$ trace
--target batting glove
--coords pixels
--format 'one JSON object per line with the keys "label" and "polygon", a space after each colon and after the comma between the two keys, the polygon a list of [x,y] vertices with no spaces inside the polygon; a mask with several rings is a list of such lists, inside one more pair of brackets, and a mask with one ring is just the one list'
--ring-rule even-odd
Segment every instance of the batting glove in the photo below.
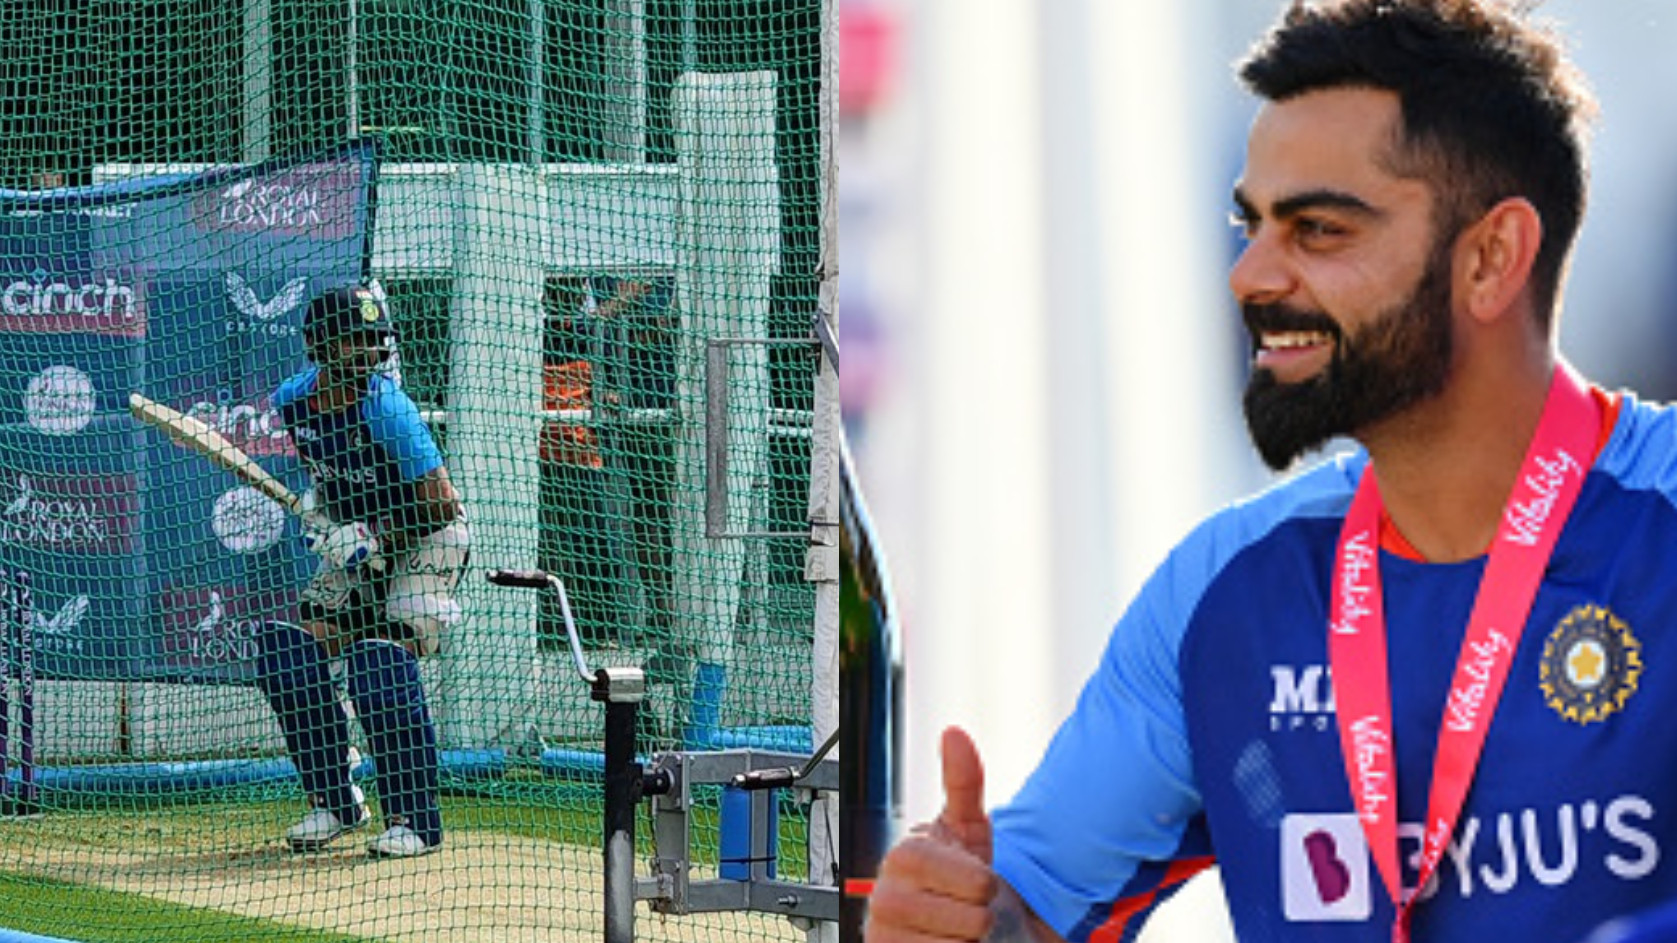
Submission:
{"label": "batting glove", "polygon": [[325,532],[305,527],[303,538],[306,547],[330,566],[345,570],[353,570],[364,567],[376,571],[383,569],[380,540],[366,523],[356,522],[336,526]]}

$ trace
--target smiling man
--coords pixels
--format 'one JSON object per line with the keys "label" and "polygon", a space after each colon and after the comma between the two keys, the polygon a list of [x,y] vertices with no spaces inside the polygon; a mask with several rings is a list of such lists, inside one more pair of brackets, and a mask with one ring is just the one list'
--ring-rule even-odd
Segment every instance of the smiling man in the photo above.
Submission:
{"label": "smiling man", "polygon": [[1677,413],[1583,381],[1555,348],[1561,289],[1586,202],[1586,126],[1594,104],[1553,34],[1494,0],[1331,0],[1292,5],[1241,66],[1242,81],[1262,99],[1233,201],[1247,243],[1228,280],[1252,339],[1252,374],[1243,405],[1256,449],[1278,471],[1339,436],[1359,446],[1215,515],[1177,546],[1125,613],[1075,707],[1021,793],[993,811],[984,805],[982,764],[971,740],[956,728],[943,734],[945,809],[887,855],[869,909],[871,942],[1131,940],[1150,912],[1192,873],[1219,863],[1235,928],[1242,941],[1579,941],[1610,918],[1677,897],[1677,733],[1665,704],[1677,696],[1677,660],[1663,656],[1677,592],[1665,562],[1677,557]]}

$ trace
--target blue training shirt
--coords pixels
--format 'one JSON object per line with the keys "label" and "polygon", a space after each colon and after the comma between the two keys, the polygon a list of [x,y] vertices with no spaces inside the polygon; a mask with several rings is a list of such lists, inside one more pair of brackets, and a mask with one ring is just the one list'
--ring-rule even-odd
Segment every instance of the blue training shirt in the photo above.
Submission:
{"label": "blue training shirt", "polygon": [[[1201,524],[1161,565],[1123,616],[1078,703],[1018,796],[994,812],[996,869],[1055,930],[1073,942],[1133,939],[1146,914],[1200,866],[1218,861],[1237,934],[1242,941],[1389,941],[1394,910],[1353,811],[1334,710],[1326,637],[1331,570],[1339,529],[1368,458],[1360,451],[1318,466]],[[1580,941],[1604,921],[1677,896],[1677,727],[1663,705],[1677,702],[1677,645],[1667,647],[1665,624],[1677,615],[1677,412],[1622,395],[1615,428],[1595,462],[1549,563],[1450,846],[1413,915],[1416,942],[1508,940]],[[1412,888],[1443,709],[1485,559],[1433,565],[1383,550],[1402,867]]]}
{"label": "blue training shirt", "polygon": [[338,523],[393,517],[398,526],[408,523],[401,515],[418,507],[414,483],[443,464],[443,459],[415,404],[391,378],[376,372],[369,377],[367,389],[352,408],[330,413],[317,412],[308,401],[318,387],[319,367],[311,365],[282,383],[272,400],[315,484],[317,507]]}

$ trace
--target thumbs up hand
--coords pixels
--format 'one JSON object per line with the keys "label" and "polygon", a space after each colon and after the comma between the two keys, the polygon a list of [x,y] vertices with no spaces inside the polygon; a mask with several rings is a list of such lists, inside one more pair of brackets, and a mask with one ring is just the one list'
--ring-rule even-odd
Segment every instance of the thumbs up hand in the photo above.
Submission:
{"label": "thumbs up hand", "polygon": [[982,941],[994,922],[991,907],[1001,883],[992,869],[992,836],[990,819],[983,805],[983,767],[975,746],[965,731],[951,727],[944,732],[941,747],[945,805],[936,820],[917,826],[883,858],[869,906],[869,921],[863,937],[870,943],[907,943],[927,940]]}
{"label": "thumbs up hand", "polygon": [[951,727],[944,732],[941,744],[942,770],[945,804],[940,816],[930,827],[941,831],[986,866],[992,863],[992,843],[990,819],[983,806],[984,770],[976,746],[969,735],[959,728]]}

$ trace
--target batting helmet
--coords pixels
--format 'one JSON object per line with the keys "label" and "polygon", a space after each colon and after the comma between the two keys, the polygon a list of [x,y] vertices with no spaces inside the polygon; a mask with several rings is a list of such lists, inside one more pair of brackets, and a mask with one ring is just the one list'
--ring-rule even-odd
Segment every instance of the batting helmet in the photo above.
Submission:
{"label": "batting helmet", "polygon": [[303,330],[305,342],[312,355],[323,352],[326,344],[345,337],[363,336],[375,346],[387,346],[393,344],[395,333],[387,305],[379,292],[363,285],[343,285],[328,290],[314,298],[307,311]]}

